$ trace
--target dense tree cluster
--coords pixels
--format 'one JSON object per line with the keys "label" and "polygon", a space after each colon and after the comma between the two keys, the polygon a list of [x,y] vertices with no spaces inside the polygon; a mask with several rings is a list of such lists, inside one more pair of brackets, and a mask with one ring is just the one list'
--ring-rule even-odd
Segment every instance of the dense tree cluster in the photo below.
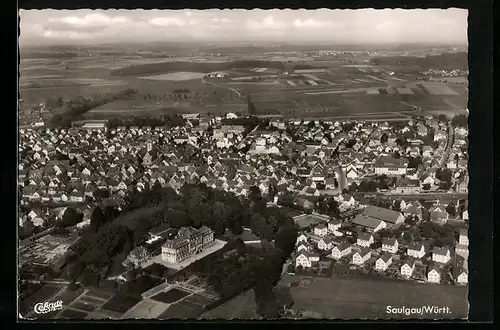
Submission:
{"label": "dense tree cluster", "polygon": [[452,123],[453,126],[458,127],[466,128],[468,125],[468,118],[467,116],[463,114],[459,114],[454,116],[451,123]]}
{"label": "dense tree cluster", "polygon": [[451,69],[468,70],[467,52],[458,52],[456,53],[445,53],[438,55],[430,55],[423,57],[401,56],[396,56],[378,57],[371,60],[372,63],[376,65],[393,65],[396,63],[400,66],[414,67],[418,70],[437,69]]}
{"label": "dense tree cluster", "polygon": [[89,229],[72,249],[78,257],[71,259],[70,276],[75,280],[83,276],[88,283],[98,283],[109,275],[125,258],[132,248],[142,243],[147,236],[148,231],[155,227],[164,226],[175,228],[190,226],[198,228],[204,225],[213,229],[216,235],[222,236],[228,227],[234,234],[241,234],[243,227],[250,227],[255,234],[268,241],[275,240],[280,249],[282,258],[286,258],[283,253],[291,253],[295,240],[296,230],[292,221],[279,207],[267,207],[259,191],[254,189],[253,200],[239,198],[232,194],[210,188],[203,184],[184,184],[179,194],[171,188],[157,185],[143,192],[133,191],[127,197],[120,213],[115,206],[106,206],[96,207],[91,216],[91,225]]}
{"label": "dense tree cluster", "polygon": [[111,118],[107,123],[107,127],[114,129],[118,127],[123,126],[128,128],[132,126],[143,127],[159,127],[163,126],[170,127],[176,127],[185,126],[186,120],[179,115],[175,115],[171,116],[167,115],[163,115],[159,117],[143,116],[134,116],[115,118]]}
{"label": "dense tree cluster", "polygon": [[137,90],[131,89],[126,89],[116,94],[98,95],[86,98],[80,96],[75,99],[65,102],[61,109],[55,112],[51,118],[49,124],[52,127],[70,127],[73,121],[81,115],[89,110],[117,100],[131,99],[135,97],[137,93]]}

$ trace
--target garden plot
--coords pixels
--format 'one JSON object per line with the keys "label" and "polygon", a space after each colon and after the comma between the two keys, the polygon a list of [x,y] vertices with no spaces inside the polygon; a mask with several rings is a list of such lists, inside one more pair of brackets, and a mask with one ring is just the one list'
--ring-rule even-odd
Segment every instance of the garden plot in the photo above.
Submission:
{"label": "garden plot", "polygon": [[448,86],[443,84],[438,84],[424,83],[420,85],[430,94],[433,95],[458,95],[458,93],[454,91],[449,87]]}
{"label": "garden plot", "polygon": [[408,95],[414,94],[412,90],[409,88],[397,88],[397,90],[399,94]]}

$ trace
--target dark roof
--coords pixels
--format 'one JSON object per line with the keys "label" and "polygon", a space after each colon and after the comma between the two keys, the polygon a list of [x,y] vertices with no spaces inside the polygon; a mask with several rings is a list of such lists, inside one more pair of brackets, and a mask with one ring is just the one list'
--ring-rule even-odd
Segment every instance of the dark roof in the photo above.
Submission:
{"label": "dark roof", "polygon": [[358,234],[357,239],[368,241],[372,236],[372,235],[368,233],[364,233],[362,232]]}
{"label": "dark roof", "polygon": [[364,208],[362,214],[365,216],[384,221],[392,224],[396,223],[397,220],[401,214],[400,212],[395,211],[388,209],[383,208],[370,205],[369,205]]}
{"label": "dark roof", "polygon": [[385,253],[383,254],[378,258],[381,259],[385,262],[386,262],[393,257],[392,256],[392,255],[388,253]]}
{"label": "dark roof", "polygon": [[413,258],[408,258],[406,262],[402,264],[402,266],[407,265],[411,267],[415,265],[415,259]]}
{"label": "dark roof", "polygon": [[358,252],[357,252],[359,255],[363,257],[364,256],[370,253],[371,253],[371,249],[369,248],[363,248]]}
{"label": "dark roof", "polygon": [[408,249],[418,251],[420,251],[423,246],[424,245],[420,242],[413,242],[409,244],[408,245]]}
{"label": "dark roof", "polygon": [[384,238],[383,240],[383,244],[386,245],[394,246],[395,245],[397,240],[394,238]]}
{"label": "dark roof", "polygon": [[358,214],[353,220],[352,222],[353,224],[362,226],[374,229],[380,224],[381,220],[365,216],[362,214]]}
{"label": "dark roof", "polygon": [[335,247],[337,247],[339,251],[343,251],[351,247],[351,244],[347,242],[343,242],[339,245]]}
{"label": "dark roof", "polygon": [[433,254],[443,255],[444,256],[451,251],[449,249],[448,247],[435,247],[433,250]]}

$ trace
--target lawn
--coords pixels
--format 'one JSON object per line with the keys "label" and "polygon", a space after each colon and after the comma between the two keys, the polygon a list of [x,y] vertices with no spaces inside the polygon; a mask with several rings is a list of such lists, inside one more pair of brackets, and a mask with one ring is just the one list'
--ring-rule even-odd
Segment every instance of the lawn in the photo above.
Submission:
{"label": "lawn", "polygon": [[80,301],[79,301],[72,304],[71,307],[72,308],[88,312],[91,312],[93,311],[98,307],[94,305],[93,304]]}
{"label": "lawn", "polygon": [[253,289],[251,289],[244,292],[232,299],[201,315],[201,319],[256,319],[260,318],[256,312],[257,308],[255,302],[255,297]]}
{"label": "lawn", "polygon": [[86,313],[70,309],[66,309],[60,314],[60,318],[75,319],[84,319],[88,314]]}
{"label": "lawn", "polygon": [[165,312],[163,312],[159,317],[159,319],[198,319],[203,312],[203,308],[199,305],[186,302],[183,301],[170,306]]}
{"label": "lawn", "polygon": [[[309,288],[289,287],[294,301],[294,308],[317,311],[327,318],[352,319],[357,318],[366,319],[391,318],[386,312],[387,306],[394,306],[419,307],[423,305],[446,306],[450,308],[451,313],[449,314],[427,316],[427,318],[465,318],[467,314],[467,288],[447,285],[435,285],[415,283],[410,281],[392,281],[352,277],[346,278],[331,278],[315,277]],[[285,275],[282,282],[298,281],[300,276],[291,276]],[[422,318],[426,318],[425,314]]]}
{"label": "lawn", "polygon": [[103,309],[122,314],[124,313],[131,308],[141,300],[138,298],[128,296],[116,295],[103,306],[101,308]]}
{"label": "lawn", "polygon": [[172,303],[182,299],[183,298],[190,294],[188,293],[175,288],[172,289],[158,294],[152,297],[151,299],[156,300],[160,302],[167,303]]}

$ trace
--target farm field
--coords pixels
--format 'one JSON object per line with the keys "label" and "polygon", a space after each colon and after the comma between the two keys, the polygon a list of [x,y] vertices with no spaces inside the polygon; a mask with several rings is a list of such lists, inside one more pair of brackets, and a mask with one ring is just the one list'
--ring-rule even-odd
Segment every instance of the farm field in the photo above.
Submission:
{"label": "farm field", "polygon": [[[333,318],[348,319],[361,318],[365,319],[390,318],[386,311],[387,306],[419,307],[424,305],[443,306],[449,306],[451,314],[441,315],[424,315],[420,318],[441,319],[466,318],[468,313],[467,294],[467,288],[448,285],[421,284],[408,281],[398,281],[360,278],[329,278],[315,277],[307,289],[294,286],[289,287],[294,301],[294,309],[315,310],[327,318]],[[293,281],[297,281],[303,277],[285,275],[282,279],[283,284],[287,285]]]}
{"label": "farm field", "polygon": [[141,78],[139,79],[155,80],[174,81],[180,81],[193,80],[202,78],[205,74],[206,73],[192,72],[174,72],[170,73],[150,76],[139,77]]}
{"label": "farm field", "polygon": [[200,316],[200,319],[224,319],[228,320],[235,319],[257,319],[261,317],[256,313],[257,307],[255,303],[255,297],[253,289],[249,289],[251,290],[246,291],[232,299],[209,311],[208,311]]}

